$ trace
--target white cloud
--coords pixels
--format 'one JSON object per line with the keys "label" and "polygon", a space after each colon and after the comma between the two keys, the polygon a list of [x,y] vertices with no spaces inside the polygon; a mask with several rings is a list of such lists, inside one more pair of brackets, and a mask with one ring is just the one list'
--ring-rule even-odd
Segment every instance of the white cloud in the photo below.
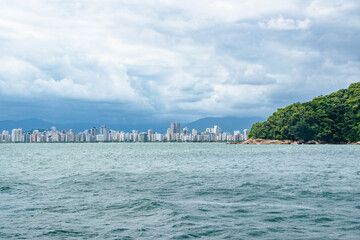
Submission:
{"label": "white cloud", "polygon": [[355,10],[359,8],[359,4],[358,1],[336,0],[329,0],[325,1],[319,0],[314,0],[310,2],[310,4],[306,7],[305,12],[305,14],[310,17],[315,18],[332,18],[326,20],[330,20],[335,19],[343,15],[347,15],[347,13]]}
{"label": "white cloud", "polygon": [[[49,74],[28,62],[10,57],[0,59],[0,91],[3,95],[18,96],[53,98],[60,97],[85,100],[100,101],[131,102],[144,107],[147,103],[145,98],[134,91],[129,82],[125,67],[121,65],[117,65],[114,60],[104,59],[94,64],[92,69],[87,68],[83,69],[72,65],[71,61],[67,58],[56,59],[52,64],[61,68],[66,74],[55,80],[51,74],[57,75],[52,72]],[[81,60],[82,64],[86,64],[86,60]]]}
{"label": "white cloud", "polygon": [[266,22],[261,22],[259,23],[260,27],[277,30],[303,30],[308,29],[311,25],[311,20],[307,18],[303,20],[293,19],[286,19],[282,16],[277,17],[279,18],[272,18]]}
{"label": "white cloud", "polygon": [[[350,68],[333,68],[331,75],[324,63],[326,58],[336,65],[340,55],[342,61],[355,63],[360,61],[355,53],[344,48],[357,42],[352,36],[360,33],[349,24],[344,27],[351,28],[347,33],[342,24],[347,15],[351,15],[351,22],[360,22],[359,14],[353,13],[358,6],[357,1],[330,1],[328,5],[321,1],[277,0],[180,1],[110,1],[101,2],[93,0],[72,2],[35,0],[31,1],[1,1],[0,14],[0,97],[12,96],[75,99],[90,101],[108,101],[117,104],[130,104],[136,109],[143,109],[165,116],[176,116],[180,113],[190,116],[220,115],[255,114],[256,110],[248,108],[256,105],[260,115],[277,107],[273,95],[294,87],[298,90],[307,91],[310,81],[303,85],[304,78],[317,81],[315,95],[326,85],[322,79],[333,79],[334,86],[342,87],[355,79],[357,72]],[[299,100],[293,98],[284,94],[284,101],[290,102]],[[326,41],[329,32],[339,41]],[[288,31],[268,31],[267,29],[282,30]]]}

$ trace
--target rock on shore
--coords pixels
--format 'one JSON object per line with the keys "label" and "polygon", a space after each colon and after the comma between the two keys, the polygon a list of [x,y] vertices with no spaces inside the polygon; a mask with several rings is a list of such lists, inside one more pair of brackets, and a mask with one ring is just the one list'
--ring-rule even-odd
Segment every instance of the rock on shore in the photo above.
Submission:
{"label": "rock on shore", "polygon": [[243,142],[233,143],[229,143],[232,144],[292,144],[296,143],[290,140],[277,140],[261,139],[249,139]]}
{"label": "rock on shore", "polygon": [[[320,141],[310,140],[311,141],[307,141],[299,140],[301,141],[284,140],[280,140],[262,139],[249,139],[243,142],[232,142],[227,144],[328,144],[328,143]],[[360,140],[359,142],[349,143],[336,143],[339,144],[349,144],[360,145]]]}

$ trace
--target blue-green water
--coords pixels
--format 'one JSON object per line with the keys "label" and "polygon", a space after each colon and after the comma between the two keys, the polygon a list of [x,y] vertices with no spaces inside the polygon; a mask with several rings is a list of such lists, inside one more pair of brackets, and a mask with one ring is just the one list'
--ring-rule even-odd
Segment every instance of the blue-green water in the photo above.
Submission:
{"label": "blue-green water", "polygon": [[360,239],[360,146],[340,145],[271,145],[181,144],[160,143],[156,144],[115,144],[0,144],[0,238],[23,239],[85,239],[89,238],[100,239],[181,239],[192,238],[215,239]]}

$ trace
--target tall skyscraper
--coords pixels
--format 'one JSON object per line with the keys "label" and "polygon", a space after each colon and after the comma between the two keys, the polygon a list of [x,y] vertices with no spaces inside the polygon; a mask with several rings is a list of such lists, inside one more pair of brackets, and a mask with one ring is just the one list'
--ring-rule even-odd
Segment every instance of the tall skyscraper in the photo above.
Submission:
{"label": "tall skyscraper", "polygon": [[10,140],[10,136],[9,131],[3,130],[2,132],[2,136],[0,140],[2,142],[9,142]]}
{"label": "tall skyscraper", "polygon": [[244,139],[247,140],[248,138],[248,133],[249,133],[248,129],[244,129]]}
{"label": "tall skyscraper", "polygon": [[101,126],[100,129],[100,135],[107,135],[108,133],[108,128],[105,126]]}
{"label": "tall skyscraper", "polygon": [[138,141],[138,131],[136,130],[132,130],[132,135],[131,135],[133,143],[134,142]]}
{"label": "tall skyscraper", "polygon": [[176,123],[171,123],[170,126],[170,134],[173,135],[174,134],[176,130],[174,129],[176,129],[175,124]]}
{"label": "tall skyscraper", "polygon": [[170,130],[170,134],[171,140],[175,140],[176,134],[180,134],[181,128],[180,123],[171,123]]}
{"label": "tall skyscraper", "polygon": [[198,131],[196,129],[192,129],[192,135],[194,135],[194,136],[198,134]]}
{"label": "tall skyscraper", "polygon": [[91,132],[89,133],[93,136],[96,136],[98,133],[98,129],[96,127],[92,127],[94,128],[91,128]]}
{"label": "tall skyscraper", "polygon": [[187,135],[189,132],[189,128],[187,126],[183,128],[183,134]]}
{"label": "tall skyscraper", "polygon": [[148,141],[153,141],[154,139],[154,134],[152,129],[149,129],[148,132],[148,136],[147,134]]}
{"label": "tall skyscraper", "polygon": [[181,127],[180,123],[171,123],[171,127],[170,130],[171,128],[171,133],[180,133],[181,129]]}
{"label": "tall skyscraper", "polygon": [[176,128],[176,133],[180,133],[181,132],[181,128],[180,123],[177,123],[175,124]]}
{"label": "tall skyscraper", "polygon": [[12,142],[21,142],[22,138],[21,140],[22,136],[22,128],[17,128],[19,129],[14,129],[12,130],[11,139]]}
{"label": "tall skyscraper", "polygon": [[73,142],[77,139],[75,139],[75,134],[73,130],[74,129],[69,129],[69,131],[66,136],[66,142]]}
{"label": "tall skyscraper", "polygon": [[221,128],[217,125],[215,125],[214,128],[214,132],[218,137],[221,133]]}
{"label": "tall skyscraper", "polygon": [[174,136],[176,131],[176,127],[175,123],[171,123],[170,126],[170,140],[174,140]]}
{"label": "tall skyscraper", "polygon": [[101,126],[100,129],[100,135],[105,136],[103,137],[104,141],[109,141],[109,129],[105,126]]}
{"label": "tall skyscraper", "polygon": [[138,136],[139,140],[138,138],[138,141],[143,142],[147,142],[148,140],[148,134],[145,132],[141,132]]}

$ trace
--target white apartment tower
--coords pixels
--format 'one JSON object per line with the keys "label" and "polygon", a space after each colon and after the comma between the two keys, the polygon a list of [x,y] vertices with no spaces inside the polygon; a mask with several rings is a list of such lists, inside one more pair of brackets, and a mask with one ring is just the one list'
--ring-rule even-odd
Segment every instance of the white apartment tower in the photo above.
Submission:
{"label": "white apartment tower", "polygon": [[12,142],[21,142],[22,138],[21,140],[22,136],[22,128],[17,128],[19,129],[14,129],[12,130],[11,139]]}

